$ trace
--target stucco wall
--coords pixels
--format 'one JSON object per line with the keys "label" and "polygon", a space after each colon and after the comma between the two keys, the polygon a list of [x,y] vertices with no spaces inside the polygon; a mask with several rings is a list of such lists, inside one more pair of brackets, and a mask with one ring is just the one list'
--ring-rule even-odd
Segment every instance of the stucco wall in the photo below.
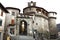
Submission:
{"label": "stucco wall", "polygon": [[[18,10],[11,9],[7,9],[9,12],[9,14],[6,14],[6,21],[7,19],[6,23],[8,23],[6,25],[10,24],[12,19],[14,19],[15,25],[16,23],[16,17],[18,16],[19,12]],[[12,12],[15,12],[15,15],[12,15]],[[8,21],[8,19],[9,19],[9,20]]]}
{"label": "stucco wall", "polygon": [[2,10],[0,8],[0,18],[2,21],[2,26],[0,26],[1,38],[0,40],[3,40],[3,36],[5,27],[5,20],[6,14],[7,13],[3,12],[3,16],[1,16],[1,12]]}
{"label": "stucco wall", "polygon": [[11,16],[13,11],[14,13],[15,11],[15,17],[19,14],[19,10],[9,9],[7,9],[9,12]]}
{"label": "stucco wall", "polygon": [[[4,30],[5,22],[5,17],[6,15],[3,11],[3,16],[0,16],[0,18],[2,21],[2,26],[0,26],[0,29],[3,30]],[[1,11],[2,11],[2,10],[1,9]]]}

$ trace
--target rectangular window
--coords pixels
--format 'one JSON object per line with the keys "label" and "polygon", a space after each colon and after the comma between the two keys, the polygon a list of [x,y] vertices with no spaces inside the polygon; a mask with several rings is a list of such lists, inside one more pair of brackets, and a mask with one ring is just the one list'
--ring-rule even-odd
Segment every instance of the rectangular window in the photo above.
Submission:
{"label": "rectangular window", "polygon": [[12,15],[15,16],[15,12],[12,12]]}
{"label": "rectangular window", "polygon": [[0,40],[1,38],[1,31],[0,33]]}
{"label": "rectangular window", "polygon": [[14,32],[15,34],[14,28],[10,28],[10,34],[14,35]]}
{"label": "rectangular window", "polygon": [[1,11],[1,16],[3,16],[3,11]]}
{"label": "rectangular window", "polygon": [[0,26],[2,26],[2,20],[0,18]]}

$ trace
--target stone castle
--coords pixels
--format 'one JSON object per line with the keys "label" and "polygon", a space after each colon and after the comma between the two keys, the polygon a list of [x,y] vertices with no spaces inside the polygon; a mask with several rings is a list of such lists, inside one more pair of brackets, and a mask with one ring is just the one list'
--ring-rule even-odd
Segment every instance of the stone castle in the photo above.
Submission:
{"label": "stone castle", "polygon": [[1,40],[4,39],[2,38],[8,34],[10,36],[24,35],[27,36],[33,36],[33,33],[37,32],[36,31],[40,34],[41,34],[45,37],[47,38],[48,37],[52,38],[50,37],[56,37],[57,35],[56,21],[56,17],[57,13],[52,11],[50,12],[49,12],[43,8],[41,7],[36,6],[36,2],[30,1],[32,2],[28,2],[28,7],[26,7],[23,9],[23,13],[20,13],[20,9],[12,7],[4,7],[0,2],[0,27],[1,25],[0,30],[0,36]]}

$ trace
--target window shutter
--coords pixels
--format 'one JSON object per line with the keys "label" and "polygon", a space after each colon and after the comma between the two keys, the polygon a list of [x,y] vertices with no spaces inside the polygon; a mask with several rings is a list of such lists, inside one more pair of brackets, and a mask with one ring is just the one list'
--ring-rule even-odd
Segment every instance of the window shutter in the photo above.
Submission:
{"label": "window shutter", "polygon": [[11,22],[12,25],[14,25],[14,19],[12,19]]}

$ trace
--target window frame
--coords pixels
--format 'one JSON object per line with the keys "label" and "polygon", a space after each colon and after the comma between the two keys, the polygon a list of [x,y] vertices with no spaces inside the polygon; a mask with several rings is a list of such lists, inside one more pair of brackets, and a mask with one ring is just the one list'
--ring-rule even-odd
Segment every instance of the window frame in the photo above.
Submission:
{"label": "window frame", "polygon": [[2,32],[0,32],[1,33],[0,37],[1,35],[1,40],[2,40]]}
{"label": "window frame", "polygon": [[[7,30],[10,31],[8,33],[12,36],[16,35],[15,34],[15,29],[13,25],[12,27],[10,26],[11,27]],[[11,34],[10,32],[11,30],[9,29],[14,28],[14,34]]]}
{"label": "window frame", "polygon": [[12,15],[15,16],[15,12],[13,11],[12,10]]}
{"label": "window frame", "polygon": [[1,25],[0,26],[2,26],[2,19],[0,19],[1,23],[0,21]]}

